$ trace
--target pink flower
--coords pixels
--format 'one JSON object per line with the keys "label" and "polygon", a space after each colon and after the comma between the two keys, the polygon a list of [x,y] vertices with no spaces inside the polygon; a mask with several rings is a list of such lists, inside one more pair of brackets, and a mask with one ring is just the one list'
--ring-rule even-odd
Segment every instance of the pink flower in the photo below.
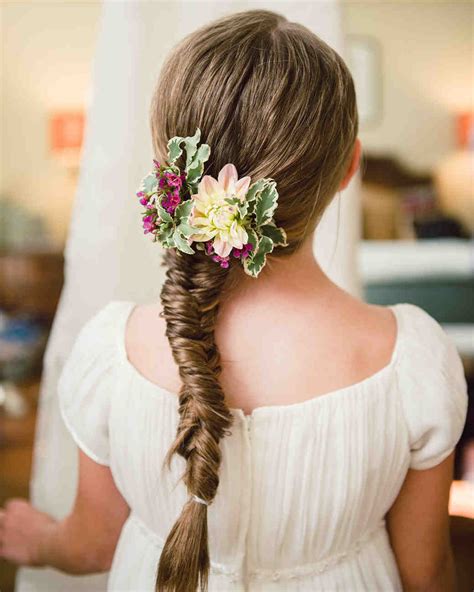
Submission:
{"label": "pink flower", "polygon": [[219,171],[217,180],[208,175],[203,176],[198,187],[198,193],[192,196],[194,203],[189,222],[198,230],[190,239],[199,242],[213,240],[213,247],[215,252],[222,257],[227,257],[231,252],[233,248],[241,249],[248,240],[248,236],[244,226],[237,205],[227,203],[225,199],[234,197],[243,202],[250,185],[250,176],[245,176],[239,180],[236,166],[229,162]]}
{"label": "pink flower", "polygon": [[212,256],[213,261],[220,263],[220,266],[224,268],[228,268],[229,266],[229,257],[222,257],[216,254]]}
{"label": "pink flower", "polygon": [[143,218],[143,227],[145,230],[144,234],[151,232],[155,229],[155,225],[153,219],[153,215],[148,215]]}
{"label": "pink flower", "polygon": [[179,176],[176,174],[172,172],[165,172],[164,175],[169,186],[171,187],[175,187],[180,188],[182,184],[181,176]]}
{"label": "pink flower", "polygon": [[248,257],[249,253],[252,251],[253,247],[252,243],[247,243],[243,245],[242,249],[240,249],[234,248],[232,252],[233,256],[237,258],[241,257],[244,258]]}
{"label": "pink flower", "polygon": [[173,192],[166,193],[162,200],[162,205],[168,213],[174,213],[174,211],[181,201],[179,194],[179,192],[176,188]]}

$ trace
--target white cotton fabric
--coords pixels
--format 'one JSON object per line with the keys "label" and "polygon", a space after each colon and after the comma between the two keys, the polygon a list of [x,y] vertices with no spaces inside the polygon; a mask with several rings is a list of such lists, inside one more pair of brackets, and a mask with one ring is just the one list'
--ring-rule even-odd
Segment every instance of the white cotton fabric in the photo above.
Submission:
{"label": "white cotton fabric", "polygon": [[[397,496],[409,468],[426,469],[435,466],[448,456],[460,438],[467,414],[467,386],[459,353],[438,322],[416,304],[400,303],[390,307],[397,317],[398,333],[391,361],[375,374],[355,384],[294,404],[257,407],[250,416],[233,407],[232,434],[220,440],[222,459],[219,488],[208,513],[211,572],[208,592],[402,591],[402,587],[394,554],[390,545],[384,517]],[[132,510],[120,535],[108,581],[108,590],[116,592],[153,592],[157,564],[163,544],[188,495],[180,479],[185,467],[183,458],[174,455],[170,472],[160,466],[175,436],[178,420],[178,396],[148,381],[127,359],[124,338],[126,322],[136,303],[129,301],[111,301],[83,326],[59,378],[60,413],[78,446],[96,462],[110,466],[116,484]]]}

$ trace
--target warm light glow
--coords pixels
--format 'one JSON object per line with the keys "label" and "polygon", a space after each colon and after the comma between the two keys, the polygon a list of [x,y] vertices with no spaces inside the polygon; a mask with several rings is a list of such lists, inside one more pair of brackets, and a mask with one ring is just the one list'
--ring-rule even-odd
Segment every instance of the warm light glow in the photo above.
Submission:
{"label": "warm light glow", "polygon": [[49,121],[49,140],[50,150],[55,158],[59,159],[65,166],[78,166],[83,139],[85,119],[83,111],[59,111],[52,114]]}
{"label": "warm light glow", "polygon": [[471,233],[474,233],[474,150],[463,149],[452,154],[437,167],[434,173],[434,180],[440,206],[444,213],[452,216],[460,220]]}
{"label": "warm light glow", "polygon": [[61,151],[65,149],[80,149],[83,139],[84,117],[83,112],[57,112],[52,115],[50,121],[50,147],[53,152]]}
{"label": "warm light glow", "polygon": [[458,114],[456,121],[457,129],[457,140],[459,148],[469,148],[474,149],[474,112],[467,111]]}
{"label": "warm light glow", "polygon": [[449,514],[452,515],[462,516],[474,519],[474,483],[468,481],[456,480],[451,484],[449,504]]}

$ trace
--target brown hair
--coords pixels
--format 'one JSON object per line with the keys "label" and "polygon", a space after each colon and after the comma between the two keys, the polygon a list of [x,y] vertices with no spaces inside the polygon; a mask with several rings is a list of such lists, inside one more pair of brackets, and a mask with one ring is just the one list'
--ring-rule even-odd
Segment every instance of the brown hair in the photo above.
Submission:
{"label": "brown hair", "polygon": [[[354,85],[350,72],[341,57],[321,39],[301,24],[290,22],[282,15],[269,10],[255,9],[231,14],[207,24],[184,38],[169,55],[162,69],[151,107],[151,124],[155,155],[158,160],[166,160],[168,138],[193,135],[198,126],[201,131],[201,142],[211,145],[211,154],[203,173],[215,176],[226,163],[234,163],[240,176],[248,175],[253,179],[270,177],[276,180],[280,199],[273,219],[287,232],[289,246],[275,248],[267,261],[294,253],[314,230],[345,175],[351,159],[358,130],[358,120]],[[166,278],[161,293],[167,335],[182,381],[179,397],[179,420],[176,439],[165,458],[168,468],[175,452],[187,461],[182,479],[189,493],[212,503],[218,487],[221,456],[219,440],[229,432],[233,419],[219,381],[221,366],[214,331],[220,300],[224,292],[237,284],[243,272],[240,261],[231,257],[230,267],[224,270],[201,251],[192,256],[170,248],[165,251]],[[207,589],[210,566],[207,526],[207,506],[190,499],[184,506],[163,547],[157,571],[156,591],[161,592],[193,592]]]}

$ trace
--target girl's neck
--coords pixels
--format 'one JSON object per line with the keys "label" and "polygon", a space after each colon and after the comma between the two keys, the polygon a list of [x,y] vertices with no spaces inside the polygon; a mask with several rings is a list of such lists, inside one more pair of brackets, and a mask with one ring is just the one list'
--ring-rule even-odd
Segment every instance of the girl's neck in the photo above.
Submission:
{"label": "girl's neck", "polygon": [[243,273],[237,285],[223,300],[234,304],[253,301],[267,301],[277,299],[286,299],[291,300],[309,295],[315,296],[323,293],[327,294],[328,289],[337,287],[324,272],[315,258],[313,248],[313,237],[311,234],[299,250],[290,256],[277,258],[270,257],[256,280]]}

